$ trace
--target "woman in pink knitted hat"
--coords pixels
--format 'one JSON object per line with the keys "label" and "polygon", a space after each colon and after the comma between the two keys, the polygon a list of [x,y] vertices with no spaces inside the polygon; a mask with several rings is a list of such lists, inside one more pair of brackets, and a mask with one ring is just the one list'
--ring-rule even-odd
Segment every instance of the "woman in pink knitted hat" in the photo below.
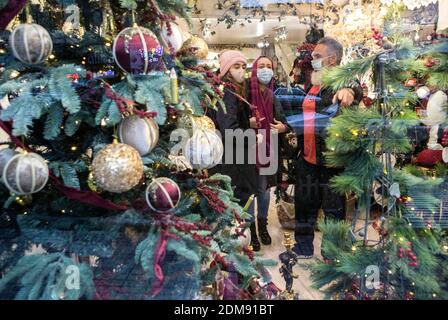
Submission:
{"label": "woman in pink knitted hat", "polygon": [[[232,136],[232,142],[227,141],[227,143],[233,147],[233,161],[226,161],[226,154],[230,152],[226,144],[226,132],[233,133],[240,128],[243,132],[250,129],[249,119],[251,114],[250,106],[246,99],[246,74],[247,61],[245,57],[241,52],[234,50],[222,51],[219,58],[220,66],[219,76],[227,84],[224,90],[223,105],[219,105],[217,111],[209,114],[222,136],[224,145],[226,146],[221,164],[209,171],[212,173],[220,173],[231,177],[232,181],[232,185],[235,189],[234,195],[239,200],[240,205],[244,207],[248,200],[256,192],[257,184],[256,175],[257,173],[255,163],[249,164],[248,157],[249,147],[254,153],[254,146],[248,146],[248,139],[244,139],[244,144],[237,142]],[[236,161],[241,157],[244,152],[244,162]]]}

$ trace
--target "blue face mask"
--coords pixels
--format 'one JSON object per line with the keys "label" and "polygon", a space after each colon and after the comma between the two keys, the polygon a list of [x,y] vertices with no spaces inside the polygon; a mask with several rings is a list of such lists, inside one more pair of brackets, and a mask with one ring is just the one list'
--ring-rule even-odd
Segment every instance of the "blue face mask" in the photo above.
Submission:
{"label": "blue face mask", "polygon": [[274,75],[273,70],[269,68],[265,68],[261,69],[258,69],[257,72],[257,77],[260,83],[266,85],[270,83]]}

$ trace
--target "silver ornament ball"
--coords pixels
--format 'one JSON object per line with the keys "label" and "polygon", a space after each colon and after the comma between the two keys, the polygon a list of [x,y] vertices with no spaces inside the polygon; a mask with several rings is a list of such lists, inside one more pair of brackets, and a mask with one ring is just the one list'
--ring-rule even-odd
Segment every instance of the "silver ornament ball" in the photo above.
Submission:
{"label": "silver ornament ball", "polygon": [[44,158],[34,153],[24,153],[22,154],[17,154],[10,159],[5,166],[3,172],[3,180],[7,188],[13,193],[19,195],[26,195],[36,193],[42,190],[48,182],[49,174],[48,166]]}
{"label": "silver ornament ball", "polygon": [[20,25],[13,30],[9,38],[9,44],[15,58],[26,64],[38,64],[44,62],[51,53],[53,49],[53,42],[47,30],[38,24],[25,23]]}

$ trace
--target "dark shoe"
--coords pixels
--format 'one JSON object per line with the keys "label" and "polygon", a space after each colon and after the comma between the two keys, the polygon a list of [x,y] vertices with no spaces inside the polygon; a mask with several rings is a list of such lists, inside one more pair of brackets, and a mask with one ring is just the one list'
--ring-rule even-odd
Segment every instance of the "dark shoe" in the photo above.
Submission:
{"label": "dark shoe", "polygon": [[267,219],[258,219],[258,230],[260,235],[261,243],[264,245],[271,245],[272,241],[272,240],[268,232],[267,225]]}
{"label": "dark shoe", "polygon": [[251,236],[251,240],[250,244],[254,252],[256,252],[260,251],[261,247],[256,231],[256,223],[254,222],[252,222],[250,226]]}
{"label": "dark shoe", "polygon": [[313,258],[314,254],[314,249],[313,244],[308,241],[297,241],[293,249],[293,250],[297,255],[299,259],[309,259]]}

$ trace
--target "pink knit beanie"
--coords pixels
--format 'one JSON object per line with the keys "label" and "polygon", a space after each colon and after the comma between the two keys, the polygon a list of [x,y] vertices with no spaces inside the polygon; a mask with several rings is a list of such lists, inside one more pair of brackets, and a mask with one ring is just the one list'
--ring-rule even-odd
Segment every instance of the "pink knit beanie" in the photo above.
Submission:
{"label": "pink knit beanie", "polygon": [[221,52],[219,56],[220,70],[220,76],[221,78],[226,75],[229,70],[234,64],[239,63],[247,64],[247,60],[245,56],[239,51],[233,50],[227,50],[222,52]]}

